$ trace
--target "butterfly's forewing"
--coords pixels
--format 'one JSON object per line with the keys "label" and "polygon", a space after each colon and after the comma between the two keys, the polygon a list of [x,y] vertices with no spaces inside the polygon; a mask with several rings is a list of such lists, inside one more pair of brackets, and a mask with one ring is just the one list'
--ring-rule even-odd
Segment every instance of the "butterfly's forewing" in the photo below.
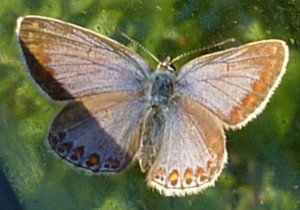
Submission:
{"label": "butterfly's forewing", "polygon": [[184,65],[178,76],[177,83],[177,90],[183,95],[188,97],[193,100],[198,102],[206,107],[221,119],[227,127],[234,128],[239,128],[248,122],[261,112],[275,89],[278,85],[285,71],[288,59],[288,48],[284,42],[279,40],[266,40],[264,41],[254,42],[249,44],[200,57],[193,60]]}
{"label": "butterfly's forewing", "polygon": [[51,98],[58,100],[63,100],[86,96],[105,92],[134,91],[143,87],[150,71],[148,66],[139,55],[130,51],[128,48],[108,38],[81,27],[53,19],[35,16],[27,16],[18,19],[17,33],[23,55],[31,75],[34,79]]}
{"label": "butterfly's forewing", "polygon": [[199,192],[209,186],[213,185],[216,179],[221,172],[224,165],[227,160],[227,155],[225,147],[225,136],[220,121],[209,111],[198,103],[184,97],[178,99],[173,106],[170,107],[166,119],[164,132],[160,150],[154,163],[148,173],[147,180],[148,184],[168,196],[175,195],[182,196]]}
{"label": "butterfly's forewing", "polygon": [[141,115],[144,105],[143,97],[138,94],[132,94],[128,92],[120,92],[118,93],[109,93],[86,97],[83,98],[79,101],[72,102],[63,109],[54,120],[49,133],[49,142],[51,147],[60,157],[77,166],[96,172],[114,172],[122,170],[129,163],[139,147],[141,123]]}

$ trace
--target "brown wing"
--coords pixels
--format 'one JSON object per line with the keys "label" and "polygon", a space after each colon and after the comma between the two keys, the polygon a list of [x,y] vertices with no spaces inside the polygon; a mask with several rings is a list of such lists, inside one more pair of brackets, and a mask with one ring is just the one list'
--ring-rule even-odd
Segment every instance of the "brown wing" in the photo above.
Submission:
{"label": "brown wing", "polygon": [[215,181],[221,172],[227,160],[227,154],[225,146],[225,137],[221,123],[211,112],[199,104],[187,98],[182,98],[171,107],[166,118],[165,127],[160,149],[155,161],[148,173],[147,179],[148,185],[155,188],[163,194],[167,196],[177,195],[178,196],[183,196],[187,194],[193,194],[201,191],[207,187],[213,185]]}
{"label": "brown wing", "polygon": [[63,159],[77,166],[96,172],[116,172],[121,170],[129,164],[139,147],[141,123],[140,121],[144,103],[140,98],[142,97],[137,94],[132,95],[128,92],[112,93],[86,97],[79,101],[73,102],[66,106],[53,121],[49,134],[49,142],[52,149]]}
{"label": "brown wing", "polygon": [[284,42],[279,40],[264,40],[247,44],[242,46],[211,54],[206,55],[195,59],[184,65],[178,76],[177,83],[178,91],[183,95],[200,103],[211,111],[222,120],[227,127],[234,128],[239,128],[243,126],[248,122],[254,118],[262,111],[275,89],[278,85],[285,71],[288,60],[288,48]]}
{"label": "brown wing", "polygon": [[124,46],[118,43],[113,40],[78,26],[53,19],[36,16],[27,16],[18,19],[17,33],[22,53],[31,76],[50,97],[57,100],[63,100],[86,96],[105,92],[132,91],[143,88],[148,77],[150,70],[148,66],[141,57]]}

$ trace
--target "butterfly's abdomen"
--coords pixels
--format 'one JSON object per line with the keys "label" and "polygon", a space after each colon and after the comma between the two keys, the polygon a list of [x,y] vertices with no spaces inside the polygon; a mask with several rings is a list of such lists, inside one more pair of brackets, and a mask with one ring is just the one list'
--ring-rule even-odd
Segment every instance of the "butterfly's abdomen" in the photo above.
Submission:
{"label": "butterfly's abdomen", "polygon": [[153,164],[161,147],[161,146],[165,123],[165,118],[164,114],[159,107],[155,106],[154,106],[145,113],[144,123],[141,140],[141,145],[138,157],[140,165],[142,172],[145,172],[149,170]]}
{"label": "butterfly's abdomen", "polygon": [[167,72],[156,72],[158,73],[153,73],[151,77],[151,83],[149,91],[149,97],[148,99],[152,107],[167,107],[169,104],[172,96],[174,92],[174,87],[175,75],[172,74]]}

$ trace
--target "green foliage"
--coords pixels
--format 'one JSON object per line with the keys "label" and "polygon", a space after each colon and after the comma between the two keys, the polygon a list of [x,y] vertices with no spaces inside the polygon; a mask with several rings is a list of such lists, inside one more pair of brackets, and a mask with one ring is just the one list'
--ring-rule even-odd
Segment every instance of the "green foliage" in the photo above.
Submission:
{"label": "green foliage", "polygon": [[[38,209],[170,209],[300,209],[300,105],[300,75],[299,48],[300,27],[299,16],[300,6],[299,1],[287,1],[273,0],[259,1],[255,0],[241,1],[206,0],[202,1],[192,0],[183,1],[179,0],[150,1],[106,0],[71,1],[37,0],[24,1],[16,0],[1,0],[0,15],[0,170],[4,172],[0,181],[0,206],[4,209],[21,208],[33,210]],[[228,141],[229,163],[214,188],[206,189],[204,193],[183,198],[172,198],[164,197],[146,187],[144,174],[139,171],[139,167],[135,164],[129,169],[116,176],[90,176],[67,165],[53,155],[45,143],[49,125],[62,106],[45,98],[29,78],[22,63],[15,40],[14,30],[17,18],[26,15],[38,15],[56,18],[77,24],[114,38],[125,44],[136,47],[114,32],[119,29],[138,41],[162,61],[167,55],[175,56],[193,49],[205,46],[234,37],[237,42],[223,47],[225,48],[242,44],[252,41],[273,38],[284,39],[290,47],[290,59],[287,72],[281,84],[265,110],[256,120],[240,131],[227,132]],[[140,49],[136,49],[155,69],[156,63]],[[179,69],[182,64],[192,58],[188,58],[175,64]],[[1,196],[8,196],[7,201]]]}

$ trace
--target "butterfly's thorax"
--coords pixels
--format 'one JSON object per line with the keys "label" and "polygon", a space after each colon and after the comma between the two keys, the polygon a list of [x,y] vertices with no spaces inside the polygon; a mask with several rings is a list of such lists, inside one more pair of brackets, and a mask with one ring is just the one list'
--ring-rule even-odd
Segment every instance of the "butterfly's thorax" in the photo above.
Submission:
{"label": "butterfly's thorax", "polygon": [[153,73],[150,78],[150,85],[148,95],[148,102],[151,107],[159,107],[163,109],[168,107],[171,102],[173,94],[174,94],[174,86],[175,76],[176,75],[171,72],[162,72],[158,71]]}

